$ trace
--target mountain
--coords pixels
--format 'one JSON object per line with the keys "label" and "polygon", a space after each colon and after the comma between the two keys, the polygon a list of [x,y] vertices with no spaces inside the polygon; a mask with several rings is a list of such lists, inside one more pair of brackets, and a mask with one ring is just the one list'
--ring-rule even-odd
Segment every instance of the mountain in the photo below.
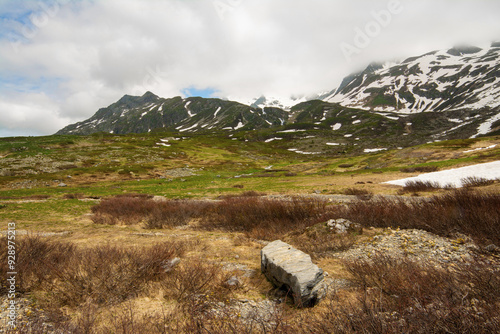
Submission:
{"label": "mountain", "polygon": [[258,108],[245,105],[236,102],[210,98],[192,97],[184,99],[180,97],[168,98],[161,98],[151,92],[147,92],[142,96],[132,96],[126,95],[116,102],[105,108],[101,108],[90,118],[84,121],[69,125],[57,132],[56,134],[75,134],[84,135],[99,132],[105,132],[119,134],[148,132],[160,129],[183,132],[194,132],[202,130],[236,130],[240,129],[247,130],[267,128],[283,125],[288,120],[288,113],[278,108]]}
{"label": "mountain", "polygon": [[313,100],[321,100],[329,96],[337,90],[332,91],[326,92],[305,96],[276,97],[268,96],[262,96],[253,99],[244,103],[253,107],[258,108],[273,107],[282,109],[288,111],[290,111],[292,107],[300,103]]}
{"label": "mountain", "polygon": [[336,90],[311,97],[292,97],[285,99],[262,96],[245,104],[233,101],[212,98],[190,97],[161,98],[149,91],[142,96],[126,96],[105,108],[101,108],[89,119],[63,128],[56,134],[76,134],[85,135],[97,132],[103,132],[119,134],[148,132],[161,130],[191,133],[202,131],[212,131],[257,130],[255,135],[245,134],[248,139],[265,141],[286,140],[288,146],[303,152],[326,152],[325,145],[336,146],[349,145],[358,149],[376,147],[396,147],[414,145],[432,141],[475,137],[485,135],[500,134],[500,44],[494,44],[489,48],[459,47],[444,51],[436,51],[390,64],[371,64],[362,72],[345,77]]}
{"label": "mountain", "polygon": [[492,108],[500,106],[500,47],[499,43],[494,43],[489,49],[482,49],[475,47],[458,47],[443,51],[435,51],[416,57],[409,58],[399,63],[388,66],[370,66],[364,71],[346,78],[337,91],[323,100],[328,102],[337,103],[343,106],[385,112],[410,113],[430,111],[469,110],[487,107]]}

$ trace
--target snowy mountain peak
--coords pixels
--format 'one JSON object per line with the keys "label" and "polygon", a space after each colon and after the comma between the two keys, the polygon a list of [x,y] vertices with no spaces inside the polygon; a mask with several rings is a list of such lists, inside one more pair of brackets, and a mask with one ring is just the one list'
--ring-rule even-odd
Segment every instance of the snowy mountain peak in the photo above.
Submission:
{"label": "snowy mountain peak", "polygon": [[399,63],[388,66],[382,66],[373,71],[373,67],[358,74],[346,78],[338,91],[324,100],[328,102],[338,103],[344,106],[379,111],[386,111],[404,113],[466,109],[478,109],[484,107],[495,107],[500,106],[500,48],[494,45],[490,48],[484,49],[473,47],[457,47],[443,51],[434,51],[420,56],[409,58]]}

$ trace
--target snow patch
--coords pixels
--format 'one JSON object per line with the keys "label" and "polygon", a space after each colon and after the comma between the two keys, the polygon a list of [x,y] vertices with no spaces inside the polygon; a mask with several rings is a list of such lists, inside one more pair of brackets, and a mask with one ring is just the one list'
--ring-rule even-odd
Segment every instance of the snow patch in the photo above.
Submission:
{"label": "snow patch", "polygon": [[332,130],[339,130],[342,126],[342,124],[341,123],[337,123],[332,126]]}
{"label": "snow patch", "polygon": [[425,181],[436,182],[442,187],[450,185],[459,188],[463,186],[462,179],[469,177],[478,177],[493,180],[500,178],[500,161],[495,161],[493,162],[480,164],[459,168],[423,174],[413,177],[391,181],[385,182],[384,183],[401,186],[405,186],[408,181]]}
{"label": "snow patch", "polygon": [[496,147],[497,145],[495,144],[487,147],[483,147],[469,150],[463,151],[463,153],[468,153],[477,151],[490,149]]}
{"label": "snow patch", "polygon": [[364,149],[364,153],[371,153],[375,152],[384,151],[388,149],[386,148],[376,148],[372,149]]}
{"label": "snow patch", "polygon": [[477,134],[472,136],[471,138],[475,138],[480,135],[486,134],[492,130],[492,124],[497,121],[500,120],[500,113],[492,117],[485,122],[481,124],[478,128],[478,132]]}
{"label": "snow patch", "polygon": [[188,115],[191,117],[195,115],[190,111],[191,110],[187,107],[191,104],[191,101],[190,101],[186,102],[186,103],[184,107],[188,113]]}
{"label": "snow patch", "polygon": [[245,126],[244,125],[241,121],[240,121],[236,127],[235,126],[234,130],[237,130]]}
{"label": "snow patch", "polygon": [[177,130],[180,132],[183,132],[194,129],[194,128],[198,127],[198,123],[197,123],[192,126],[188,128],[182,129]]}
{"label": "snow patch", "polygon": [[220,105],[215,112],[214,115],[214,117],[216,117],[218,113],[221,109]]}
{"label": "snow patch", "polygon": [[307,152],[301,151],[297,149],[291,148],[293,149],[288,149],[288,151],[290,151],[300,154],[308,155],[312,155],[321,154],[321,152]]}
{"label": "snow patch", "polygon": [[301,129],[291,129],[287,130],[277,131],[277,133],[288,133],[299,132],[303,132],[307,130]]}
{"label": "snow patch", "polygon": [[265,140],[266,143],[271,142],[275,140],[281,140],[284,138],[275,137],[273,138],[272,138]]}

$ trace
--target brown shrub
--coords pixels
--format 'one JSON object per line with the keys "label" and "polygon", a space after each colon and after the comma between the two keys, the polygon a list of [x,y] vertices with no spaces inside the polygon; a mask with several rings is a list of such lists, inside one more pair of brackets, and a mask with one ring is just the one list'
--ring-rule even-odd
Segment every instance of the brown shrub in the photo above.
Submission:
{"label": "brown shrub", "polygon": [[249,236],[255,238],[269,240],[278,238],[295,229],[302,229],[310,225],[315,218],[322,216],[327,202],[314,199],[296,198],[292,198],[288,200],[270,199],[255,197],[243,197],[241,198],[231,198],[225,199],[210,208],[202,219],[200,223],[201,228],[210,230],[215,229],[220,229],[233,232],[244,232]]}
{"label": "brown shrub", "polygon": [[457,190],[446,194],[426,199],[393,199],[385,197],[377,197],[370,201],[357,201],[346,207],[339,207],[335,213],[336,217],[346,218],[367,227],[385,227],[413,229],[422,229],[441,236],[451,236],[456,233],[460,233],[468,235],[481,244],[493,243],[500,244],[500,194],[488,193],[482,193],[464,190]]}
{"label": "brown shrub", "polygon": [[121,196],[105,199],[91,209],[93,213],[92,221],[97,224],[121,224],[130,225],[144,223],[144,227],[150,229],[178,226],[187,224],[193,218],[199,217],[209,204],[208,202],[183,200],[172,200],[156,201],[145,196],[137,197]]}
{"label": "brown shrub", "polygon": [[[500,282],[498,268],[493,270],[490,266],[477,262],[461,264],[455,269],[451,267],[444,269],[414,262],[404,259],[397,259],[384,256],[379,256],[368,260],[345,261],[345,265],[360,286],[361,293],[358,305],[349,309],[348,318],[344,322],[349,323],[353,332],[366,332],[374,329],[378,332],[396,333],[405,332],[432,333],[454,332],[467,333],[480,333],[497,332],[500,328],[498,313],[498,306]],[[490,293],[490,297],[483,297]],[[482,280],[488,278],[487,282]]]}
{"label": "brown shrub", "polygon": [[365,189],[355,188],[349,188],[347,189],[346,189],[342,192],[346,195],[353,195],[362,200],[368,200],[372,198],[373,197],[373,193],[370,191]]}
{"label": "brown shrub", "polygon": [[51,289],[54,294],[52,304],[67,305],[75,306],[83,303],[89,299],[98,304],[112,304],[140,294],[146,283],[152,281],[156,281],[166,276],[165,267],[172,258],[182,250],[180,246],[166,242],[149,247],[134,248],[126,249],[107,245],[88,249],[81,250],[71,258],[64,270],[52,274],[58,279],[53,284]]}
{"label": "brown shrub", "polygon": [[462,178],[461,180],[462,186],[468,188],[485,186],[493,184],[495,181],[481,177],[473,176],[469,176],[471,177]]}
{"label": "brown shrub", "polygon": [[[51,243],[41,237],[34,235],[16,238],[15,267],[17,274],[16,284],[18,289],[17,292],[21,293],[28,292],[41,287],[45,283],[53,277],[53,272],[63,270],[67,261],[74,256],[75,248],[73,245],[64,243]],[[7,264],[7,238],[3,236],[0,240],[0,263]],[[4,282],[8,271],[6,265],[1,265],[0,270],[2,279]],[[0,285],[0,293],[6,293],[5,285]]]}
{"label": "brown shrub", "polygon": [[401,172],[408,173],[413,173],[417,172],[424,173],[434,172],[438,170],[438,167],[436,166],[412,166],[408,167],[400,169]]}
{"label": "brown shrub", "polygon": [[441,188],[440,184],[438,182],[426,181],[416,180],[414,181],[407,181],[404,186],[402,190],[404,192],[421,192],[434,191]]}
{"label": "brown shrub", "polygon": [[[17,239],[16,260],[17,280],[19,285],[18,292],[23,293],[38,290],[46,291],[46,301],[54,305],[78,305],[90,299],[99,304],[115,303],[140,293],[145,283],[158,280],[166,276],[165,265],[176,255],[182,254],[184,248],[181,244],[166,242],[148,247],[137,247],[126,249],[107,245],[85,249],[77,249],[73,244],[45,240],[37,236],[27,236]],[[0,251],[0,259],[5,260],[7,247],[2,247]],[[4,279],[6,274],[6,269],[2,265],[1,272]],[[6,246],[6,238],[1,238],[0,243]]]}

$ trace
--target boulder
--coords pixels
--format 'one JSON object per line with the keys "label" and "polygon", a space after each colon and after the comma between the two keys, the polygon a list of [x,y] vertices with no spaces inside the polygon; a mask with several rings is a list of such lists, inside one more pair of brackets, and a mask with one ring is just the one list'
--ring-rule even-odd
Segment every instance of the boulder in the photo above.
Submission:
{"label": "boulder", "polygon": [[261,271],[276,287],[290,291],[294,299],[295,304],[299,307],[314,306],[325,294],[324,275],[323,270],[316,265],[312,263],[311,258],[308,254],[294,248],[290,245],[279,240],[270,243],[261,250]]}

